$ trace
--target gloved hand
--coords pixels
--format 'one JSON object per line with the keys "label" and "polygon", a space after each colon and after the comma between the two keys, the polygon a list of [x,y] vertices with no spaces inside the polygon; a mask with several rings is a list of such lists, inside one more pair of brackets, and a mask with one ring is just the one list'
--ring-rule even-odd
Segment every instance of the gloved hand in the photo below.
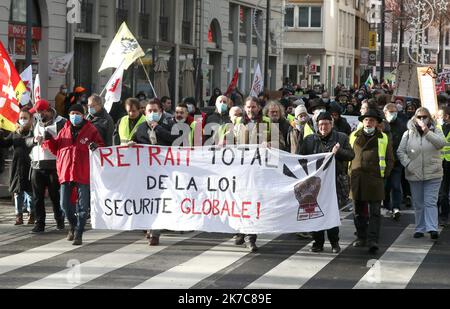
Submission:
{"label": "gloved hand", "polygon": [[97,150],[98,146],[95,142],[91,142],[89,145],[89,149],[92,151],[93,151]]}

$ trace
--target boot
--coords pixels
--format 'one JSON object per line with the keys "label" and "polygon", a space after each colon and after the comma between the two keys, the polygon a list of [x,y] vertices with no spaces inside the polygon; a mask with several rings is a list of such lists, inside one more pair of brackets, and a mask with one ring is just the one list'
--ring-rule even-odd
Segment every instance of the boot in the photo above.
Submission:
{"label": "boot", "polygon": [[158,246],[159,244],[159,235],[158,237],[156,236],[151,236],[149,240],[149,246]]}
{"label": "boot", "polygon": [[35,222],[34,214],[30,212],[29,215],[27,224],[29,225],[33,225]]}
{"label": "boot", "polygon": [[72,228],[70,228],[67,236],[67,240],[69,241],[73,241],[74,239],[74,229]]}
{"label": "boot", "polygon": [[15,216],[17,217],[16,218],[14,226],[15,225],[23,225],[23,214],[19,214]]}
{"label": "boot", "polygon": [[76,232],[74,236],[74,239],[72,245],[77,246],[82,245],[82,234],[78,232]]}

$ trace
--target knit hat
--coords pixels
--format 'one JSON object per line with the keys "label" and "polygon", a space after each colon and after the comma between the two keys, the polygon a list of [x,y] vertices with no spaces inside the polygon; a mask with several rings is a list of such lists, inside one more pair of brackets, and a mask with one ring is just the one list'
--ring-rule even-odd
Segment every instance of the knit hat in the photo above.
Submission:
{"label": "knit hat", "polygon": [[75,104],[71,106],[69,110],[69,113],[73,111],[75,111],[79,112],[84,115],[85,113],[85,111],[82,105],[80,104]]}
{"label": "knit hat", "polygon": [[305,113],[307,113],[307,110],[305,106],[304,105],[300,105],[296,107],[295,110],[295,118],[297,118],[300,114]]}
{"label": "knit hat", "polygon": [[322,112],[322,114],[321,112],[317,118],[317,123],[321,120],[326,120],[333,121],[333,119],[330,113],[328,112]]}

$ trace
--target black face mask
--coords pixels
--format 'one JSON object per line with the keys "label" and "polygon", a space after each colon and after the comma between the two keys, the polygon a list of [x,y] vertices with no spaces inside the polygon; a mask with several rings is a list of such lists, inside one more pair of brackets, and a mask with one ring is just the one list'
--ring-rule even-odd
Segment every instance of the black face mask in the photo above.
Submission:
{"label": "black face mask", "polygon": [[415,112],[406,112],[406,114],[409,119],[413,117],[415,114]]}

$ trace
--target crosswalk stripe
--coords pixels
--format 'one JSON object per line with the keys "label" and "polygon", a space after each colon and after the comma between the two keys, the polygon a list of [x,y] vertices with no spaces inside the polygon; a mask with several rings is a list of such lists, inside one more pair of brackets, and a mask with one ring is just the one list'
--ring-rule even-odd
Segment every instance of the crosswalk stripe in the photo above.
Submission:
{"label": "crosswalk stripe", "polygon": [[[234,239],[230,239],[220,244],[192,259],[151,278],[135,287],[135,289],[186,289],[191,287],[202,280],[228,266],[234,263],[249,253],[246,249],[238,247],[234,243]],[[263,246],[280,235],[260,235],[258,238],[258,246]]]}
{"label": "crosswalk stripe", "polygon": [[[337,256],[337,254],[325,253],[313,253],[309,252],[312,242],[309,245],[303,248],[271,270],[246,287],[248,289],[269,289],[273,288],[282,289],[298,289],[303,286],[306,282],[322,269]],[[342,250],[345,250],[352,242],[355,239],[353,222],[349,220],[345,220],[340,228],[340,245]],[[324,248],[324,252],[331,252],[331,245],[326,241]]]}
{"label": "crosswalk stripe", "polygon": [[186,236],[164,237],[164,245],[149,247],[147,240],[140,240],[117,250],[76,266],[77,269],[75,274],[72,269],[66,269],[26,285],[19,287],[26,289],[50,289],[54,288],[63,289],[71,289],[95,279],[110,272],[155,254],[165,249],[170,246],[182,241],[197,236],[199,232]]}
{"label": "crosswalk stripe", "polygon": [[[0,258],[0,275],[35,263],[71,251],[80,247],[81,246],[73,246],[71,241],[70,242],[65,239],[63,239],[16,254]],[[121,231],[110,231],[106,232],[102,231],[88,231],[83,234],[83,246],[95,242],[99,240],[119,234]]]}
{"label": "crosswalk stripe", "polygon": [[355,285],[354,289],[404,289],[422,263],[424,259],[434,244],[428,238],[414,239],[412,236],[414,232],[415,226],[411,224],[406,228],[402,232],[395,242],[391,245],[382,257],[378,261],[372,260],[374,264],[361,280]]}

